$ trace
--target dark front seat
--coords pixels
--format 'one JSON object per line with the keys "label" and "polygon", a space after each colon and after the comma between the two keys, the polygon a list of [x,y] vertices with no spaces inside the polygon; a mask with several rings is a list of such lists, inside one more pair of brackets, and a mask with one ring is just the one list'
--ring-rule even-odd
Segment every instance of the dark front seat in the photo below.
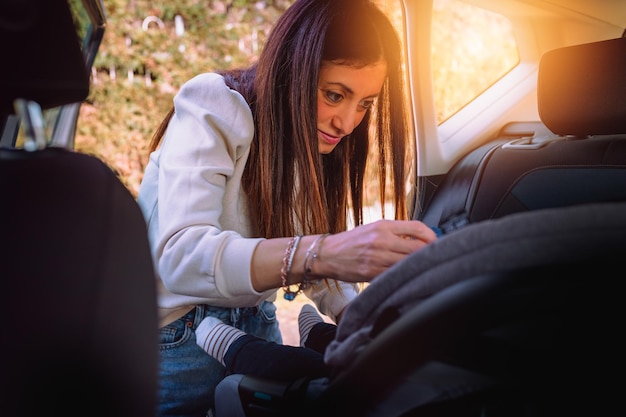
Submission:
{"label": "dark front seat", "polygon": [[35,153],[0,150],[0,192],[3,196],[0,205],[1,233],[0,268],[3,286],[0,304],[0,314],[4,321],[0,362],[0,415],[5,416],[154,416],[157,367],[157,333],[154,273],[144,220],[132,196],[110,169],[96,158],[62,149],[49,148]]}
{"label": "dark front seat", "polygon": [[[158,356],[155,278],[145,222],[134,198],[108,166],[95,157],[44,144],[28,150],[5,145],[0,151],[0,274],[2,282],[0,315],[3,319],[0,362],[0,415],[8,417],[27,416],[67,416],[148,417],[155,414]],[[45,109],[84,100],[89,90],[89,76],[67,0],[30,0],[0,3],[0,39],[3,59],[0,95],[0,117],[15,119],[13,103],[19,98],[38,103]],[[26,131],[26,142],[34,140]]]}

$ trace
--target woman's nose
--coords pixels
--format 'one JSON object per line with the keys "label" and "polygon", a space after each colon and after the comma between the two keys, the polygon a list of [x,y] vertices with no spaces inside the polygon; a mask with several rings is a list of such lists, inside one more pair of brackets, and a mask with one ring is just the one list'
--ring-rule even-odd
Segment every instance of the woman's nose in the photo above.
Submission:
{"label": "woman's nose", "polygon": [[345,136],[351,133],[358,124],[360,122],[361,118],[355,110],[351,109],[346,109],[346,110],[337,112],[333,119],[333,126],[339,131],[341,136]]}

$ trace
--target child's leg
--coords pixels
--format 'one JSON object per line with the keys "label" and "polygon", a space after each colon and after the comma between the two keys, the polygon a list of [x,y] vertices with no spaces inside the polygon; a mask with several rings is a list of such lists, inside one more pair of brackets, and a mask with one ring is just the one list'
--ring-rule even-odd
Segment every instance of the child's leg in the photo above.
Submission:
{"label": "child's leg", "polygon": [[282,345],[249,335],[212,317],[206,317],[198,327],[196,332],[198,344],[206,351],[222,363],[230,374],[238,373],[289,381],[303,377],[315,378],[328,376],[329,372],[323,361],[323,355],[310,349],[305,348]]}
{"label": "child's leg", "polygon": [[336,332],[336,324],[325,323],[314,307],[306,303],[302,308],[298,318],[298,322],[300,335],[300,346],[309,348],[323,354],[328,344],[334,339]]}
{"label": "child's leg", "polygon": [[257,376],[289,381],[304,377],[316,378],[329,376],[328,369],[324,363],[322,354],[308,348],[283,345],[273,342],[269,342],[251,335],[246,335],[234,343],[227,353],[225,359],[228,369],[233,373],[244,373]]}
{"label": "child's leg", "polygon": [[234,327],[227,325],[215,317],[208,317],[203,319],[196,330],[196,341],[199,346],[223,365],[225,365],[224,357],[232,344],[238,339],[246,335],[246,333]]}
{"label": "child's leg", "polygon": [[311,349],[323,355],[326,349],[326,348],[335,337],[337,327],[336,325],[324,322],[322,322],[313,326],[305,342],[304,346],[309,349]]}

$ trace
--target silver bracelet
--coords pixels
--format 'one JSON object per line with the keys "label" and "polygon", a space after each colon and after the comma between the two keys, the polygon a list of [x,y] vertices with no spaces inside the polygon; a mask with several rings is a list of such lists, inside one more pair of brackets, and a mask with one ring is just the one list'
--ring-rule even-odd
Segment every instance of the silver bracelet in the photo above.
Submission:
{"label": "silver bracelet", "polygon": [[324,240],[329,234],[328,233],[318,236],[316,239],[308,248],[305,256],[304,269],[304,277],[303,281],[299,287],[303,290],[307,288],[311,285],[311,280],[309,275],[312,271],[314,264],[315,260],[318,258],[321,251],[322,244]]}
{"label": "silver bracelet", "polygon": [[292,291],[290,287],[289,280],[292,265],[295,254],[301,238],[302,236],[299,235],[292,238],[289,242],[285,250],[283,258],[283,264],[281,270],[281,280],[284,293],[284,298],[287,300],[292,301],[300,291],[299,286],[296,291]]}

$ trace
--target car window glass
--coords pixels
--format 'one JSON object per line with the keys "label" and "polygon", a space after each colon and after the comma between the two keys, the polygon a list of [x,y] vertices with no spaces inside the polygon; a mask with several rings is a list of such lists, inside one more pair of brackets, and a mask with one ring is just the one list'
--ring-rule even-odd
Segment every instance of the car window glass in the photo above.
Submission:
{"label": "car window glass", "polygon": [[439,125],[458,111],[517,65],[519,61],[518,50],[510,21],[503,16],[459,0],[434,0],[432,22],[432,47],[431,52],[435,103],[437,110],[437,121]]}

